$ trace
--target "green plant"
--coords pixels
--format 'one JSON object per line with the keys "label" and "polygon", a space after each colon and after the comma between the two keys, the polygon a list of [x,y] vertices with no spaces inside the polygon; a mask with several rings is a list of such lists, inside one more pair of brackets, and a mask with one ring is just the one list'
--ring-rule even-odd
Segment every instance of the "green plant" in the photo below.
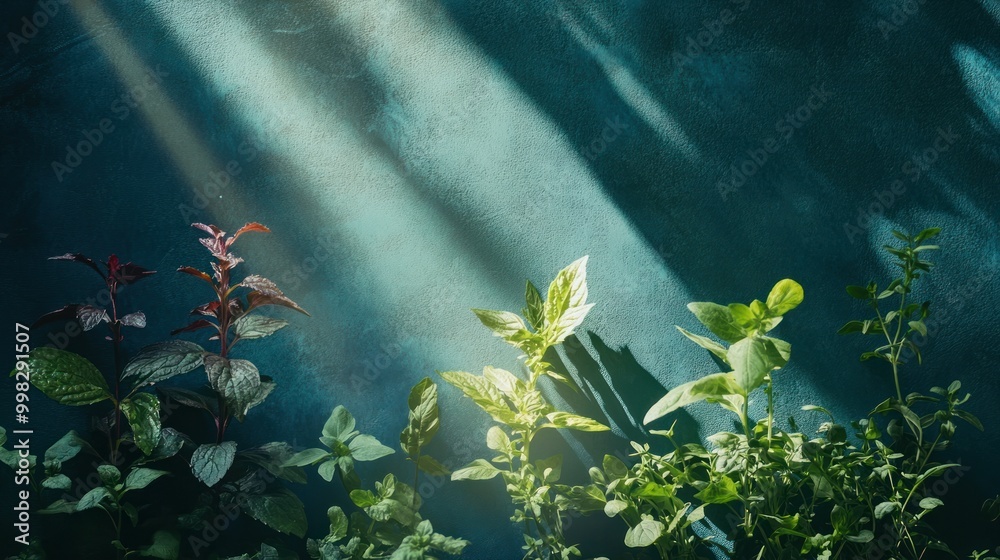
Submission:
{"label": "green plant", "polygon": [[314,448],[301,451],[286,461],[288,466],[318,465],[319,474],[329,482],[337,470],[353,504],[358,508],[349,518],[340,506],[332,506],[328,511],[330,526],[328,535],[321,540],[308,540],[307,549],[311,558],[322,560],[389,558],[393,560],[436,560],[432,554],[438,551],[453,555],[459,555],[469,542],[436,533],[429,520],[423,519],[419,513],[423,501],[417,491],[420,470],[432,475],[448,474],[448,469],[423,451],[439,429],[440,421],[436,385],[428,378],[424,378],[413,387],[408,398],[409,412],[408,423],[400,435],[401,447],[414,465],[414,483],[412,487],[400,481],[391,473],[375,483],[374,491],[361,488],[361,482],[354,469],[354,461],[371,461],[393,453],[392,449],[381,444],[373,436],[362,434],[355,430],[355,418],[342,406],[336,406],[325,424],[321,441],[330,451]]}
{"label": "green plant", "polygon": [[[887,343],[861,357],[885,359],[892,367],[897,396],[877,405],[868,418],[853,423],[854,441],[828,410],[811,404],[801,407],[806,412],[827,415],[814,437],[782,430],[775,422],[775,397],[770,376],[790,359],[790,344],[766,334],[804,299],[800,285],[785,279],[774,286],[765,302],[738,304],[691,303],[688,308],[722,343],[678,328],[685,336],[710,352],[727,370],[677,386],[652,407],[644,419],[648,423],[682,407],[700,401],[712,402],[735,414],[742,429],[740,433],[720,432],[708,438],[711,447],[676,441],[674,429],[650,431],[669,439],[674,450],[662,455],[651,452],[648,444],[632,443],[637,461],[630,468],[614,457],[606,456],[602,469],[591,469],[592,485],[562,489],[564,498],[583,511],[603,510],[609,516],[620,516],[629,526],[625,544],[636,548],[654,547],[661,558],[706,558],[714,547],[722,547],[732,558],[815,558],[860,557],[924,558],[930,550],[949,551],[925,519],[944,502],[928,488],[930,482],[958,468],[958,464],[933,462],[932,455],[948,447],[958,418],[982,429],[977,418],[960,408],[970,397],[960,393],[961,383],[932,388],[933,397],[912,393],[903,398],[898,375],[907,350],[920,357],[914,334],[925,334],[930,305],[907,303],[914,281],[932,266],[919,255],[937,247],[920,244],[939,233],[935,227],[913,237],[897,232],[905,247],[887,247],[904,273],[880,293],[873,282],[866,288],[848,287],[850,295],[868,300],[877,317],[849,323],[840,331],[884,335]],[[699,535],[695,525],[708,514],[726,518],[731,548]],[[766,415],[758,420],[751,419],[748,401],[759,388],[766,394]],[[882,315],[878,302],[894,296],[901,298],[894,311]],[[881,428],[877,419],[887,414],[896,416]],[[795,417],[789,417],[789,425],[797,431]]]}
{"label": "green plant", "polygon": [[477,459],[467,466],[452,473],[452,480],[487,480],[500,474],[516,510],[510,520],[523,524],[526,557],[543,559],[556,558],[564,559],[580,554],[576,547],[567,544],[563,531],[563,517],[570,506],[569,502],[557,499],[552,487],[561,477],[562,455],[539,459],[531,453],[531,443],[538,431],[549,428],[566,428],[584,431],[606,431],[608,427],[589,418],[557,410],[548,403],[536,385],[544,375],[571,385],[568,379],[552,370],[545,358],[545,353],[568,338],[582,322],[593,304],[587,304],[586,256],[560,271],[550,286],[545,301],[531,282],[527,282],[523,319],[512,312],[473,309],[481,322],[497,336],[522,351],[528,379],[522,380],[506,370],[487,366],[481,376],[459,371],[440,372],[442,377],[470,398],[499,424],[491,427],[487,434],[487,446],[499,455],[491,460]]}

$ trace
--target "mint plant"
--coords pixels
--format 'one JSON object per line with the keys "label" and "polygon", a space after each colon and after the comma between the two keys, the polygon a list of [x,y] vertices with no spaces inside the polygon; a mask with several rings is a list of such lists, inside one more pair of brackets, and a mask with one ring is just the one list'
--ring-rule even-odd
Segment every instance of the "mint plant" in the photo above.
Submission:
{"label": "mint plant", "polygon": [[586,256],[559,272],[550,286],[545,301],[531,281],[527,282],[523,318],[508,311],[473,310],[482,323],[496,335],[521,351],[528,379],[522,380],[506,370],[487,366],[481,376],[459,371],[440,372],[441,376],[471,399],[497,422],[487,433],[487,446],[499,454],[491,460],[477,459],[467,466],[452,473],[451,480],[488,480],[500,475],[515,508],[511,521],[523,524],[526,558],[567,558],[580,555],[579,549],[566,543],[563,518],[568,510],[568,502],[557,500],[551,486],[561,478],[562,455],[540,459],[531,453],[531,444],[538,431],[550,428],[565,428],[589,432],[606,431],[608,427],[594,420],[553,408],[537,388],[538,381],[546,376],[574,387],[568,379],[552,370],[545,358],[547,352],[573,334],[593,305],[587,303]]}
{"label": "mint plant", "polygon": [[375,483],[374,491],[361,488],[361,482],[354,469],[354,462],[375,460],[393,453],[392,449],[381,444],[372,436],[358,433],[354,417],[342,406],[336,406],[325,425],[320,440],[329,450],[314,448],[301,451],[286,461],[288,466],[318,465],[319,475],[329,482],[338,471],[353,504],[360,509],[349,517],[340,506],[332,506],[328,511],[330,526],[328,535],[322,539],[307,541],[307,550],[311,558],[321,560],[337,560],[377,558],[389,558],[393,560],[434,560],[437,553],[457,555],[468,545],[467,541],[436,533],[430,521],[422,518],[419,512],[422,500],[417,490],[421,470],[433,475],[447,474],[447,469],[424,451],[440,427],[436,385],[428,378],[424,378],[413,387],[408,398],[409,412],[408,423],[400,435],[401,447],[414,466],[414,483],[412,487],[400,481],[391,473]]}

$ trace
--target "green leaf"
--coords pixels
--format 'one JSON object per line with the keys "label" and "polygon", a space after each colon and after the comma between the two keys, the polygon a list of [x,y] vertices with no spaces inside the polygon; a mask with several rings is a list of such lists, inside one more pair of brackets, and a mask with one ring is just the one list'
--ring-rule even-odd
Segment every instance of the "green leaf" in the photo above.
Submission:
{"label": "green leaf", "polygon": [[47,478],[42,481],[42,486],[45,488],[61,490],[68,492],[72,486],[72,480],[64,474],[57,474]]}
{"label": "green leaf", "polygon": [[73,513],[77,511],[77,506],[79,502],[70,502],[63,499],[57,499],[48,506],[38,511],[39,514],[45,515],[63,513]]}
{"label": "green leaf", "polygon": [[179,340],[172,340],[151,345],[144,348],[125,366],[123,378],[134,377],[133,385],[138,386],[149,383],[156,383],[184,373],[190,372],[203,364],[204,349],[198,345],[191,342]]}
{"label": "green leaf", "polygon": [[580,325],[593,304],[586,304],[588,293],[586,278],[586,265],[589,257],[584,256],[560,271],[549,287],[547,298],[543,305],[543,313],[551,344],[558,344],[573,333],[576,327]]}
{"label": "green leaf", "polygon": [[737,324],[729,308],[712,302],[691,302],[687,307],[696,317],[699,321],[718,337],[730,343],[734,343],[746,337],[746,331]]}
{"label": "green leaf", "polygon": [[274,333],[288,325],[288,321],[264,316],[256,314],[246,314],[238,318],[234,323],[235,333],[242,339],[256,339],[265,337]]}
{"label": "green leaf", "polygon": [[57,461],[61,463],[73,458],[83,449],[87,449],[91,453],[96,455],[96,451],[85,441],[75,431],[71,430],[51,446],[47,450],[44,455],[44,461]]}
{"label": "green leaf", "polygon": [[451,480],[455,481],[460,480],[485,480],[494,478],[501,471],[483,459],[476,459],[467,466],[457,470],[452,473]]}
{"label": "green leaf", "polygon": [[843,325],[837,332],[837,334],[849,334],[857,332],[863,332],[864,324],[862,321],[852,320]]}
{"label": "green leaf", "polygon": [[523,311],[523,314],[533,328],[537,331],[543,329],[544,325],[544,304],[540,292],[530,281],[526,281],[526,292],[525,294],[526,306]]}
{"label": "green leaf", "polygon": [[331,482],[333,477],[336,473],[339,462],[337,459],[332,458],[320,463],[317,469],[318,474],[327,482]]}
{"label": "green leaf", "polygon": [[604,472],[607,476],[608,480],[617,480],[628,476],[629,470],[625,463],[617,457],[606,454],[603,459],[602,464]]}
{"label": "green leaf", "polygon": [[560,479],[563,460],[561,453],[545,459],[536,461],[535,465],[542,480],[543,484],[551,484],[556,482]]}
{"label": "green leaf", "polygon": [[715,504],[721,504],[740,499],[736,486],[733,480],[726,476],[723,476],[718,479],[711,482],[695,495],[694,497],[706,503]]}
{"label": "green leaf", "polygon": [[159,441],[161,428],[160,415],[160,404],[158,399],[150,393],[137,393],[130,398],[126,398],[121,403],[121,408],[132,428],[135,443],[145,455],[149,455]]}
{"label": "green leaf", "polygon": [[498,422],[510,425],[516,421],[515,414],[506,403],[500,391],[491,383],[483,377],[460,371],[438,372],[448,383],[459,389]]}
{"label": "green leaf", "polygon": [[354,418],[348,410],[341,405],[337,405],[333,410],[330,416],[323,427],[323,434],[328,437],[332,437],[342,442],[346,441],[351,437],[356,434],[355,430],[356,422]]}
{"label": "green leaf", "polygon": [[204,356],[205,370],[211,385],[224,399],[230,411],[239,421],[243,421],[247,412],[260,395],[261,377],[256,367],[250,361],[239,359],[228,359],[212,354]]}
{"label": "green leaf", "polygon": [[157,479],[163,476],[170,474],[168,471],[145,468],[134,468],[125,479],[125,490],[136,490],[144,488]]}
{"label": "green leaf", "polygon": [[180,540],[178,535],[172,531],[164,530],[157,530],[153,536],[153,542],[149,545],[139,549],[140,556],[156,558],[163,560],[177,560],[180,548]]}
{"label": "green leaf", "polygon": [[932,477],[941,475],[946,471],[952,468],[961,466],[959,465],[961,464],[954,463],[950,464],[944,464],[935,466],[928,469],[918,477],[914,484],[914,488],[918,488],[923,482]]}
{"label": "green leaf", "polygon": [[743,391],[737,383],[733,372],[709,375],[678,386],[672,389],[648,410],[642,423],[648,424],[686,405],[713,397],[721,397],[733,394],[741,394]]}
{"label": "green leaf", "polygon": [[428,444],[437,432],[440,426],[439,410],[437,402],[437,387],[430,378],[424,378],[413,387],[410,393],[408,401],[409,409],[409,421],[407,426],[400,435],[400,443],[403,450],[411,457],[416,457],[422,447]]}
{"label": "green leaf", "polygon": [[927,510],[931,510],[937,507],[945,505],[943,501],[937,498],[931,497],[927,497],[920,500],[919,505],[922,509]]}
{"label": "green leaf", "polygon": [[351,491],[349,494],[350,499],[357,507],[364,508],[370,507],[378,503],[379,499],[369,490],[356,489]]}
{"label": "green leaf", "polygon": [[683,335],[703,348],[709,351],[725,363],[728,363],[727,351],[722,345],[706,337],[694,334],[678,326],[675,326]]}
{"label": "green leaf", "polygon": [[804,300],[804,293],[801,285],[790,279],[784,279],[775,284],[767,298],[766,305],[771,315],[783,315],[798,306]]}
{"label": "green leaf", "polygon": [[632,548],[638,548],[652,545],[663,533],[666,527],[663,523],[655,520],[650,516],[644,514],[641,521],[635,526],[630,528],[626,533],[624,541],[625,545]]}
{"label": "green leaf", "polygon": [[117,467],[107,464],[97,466],[97,471],[103,485],[108,487],[112,487],[120,481],[121,477],[121,472]]}
{"label": "green leaf", "polygon": [[927,329],[923,321],[921,320],[919,321],[909,321],[908,323],[909,327],[920,334],[925,337],[927,336]]}
{"label": "green leaf", "polygon": [[441,463],[429,455],[421,455],[417,464],[420,470],[431,476],[446,476],[451,474],[451,471]]}
{"label": "green leaf", "polygon": [[846,286],[847,293],[852,297],[856,299],[865,300],[870,299],[871,293],[865,287],[853,285]]}
{"label": "green leaf", "polygon": [[225,476],[234,461],[237,444],[232,441],[227,441],[220,444],[201,444],[192,455],[190,465],[196,478],[211,487],[218,483]]}
{"label": "green leaf", "polygon": [[159,440],[149,456],[137,458],[133,464],[138,465],[165,459],[175,456],[184,445],[186,436],[184,436],[172,428],[161,428]]}
{"label": "green leaf", "polygon": [[322,449],[315,448],[311,448],[299,452],[295,454],[282,464],[283,467],[300,467],[314,464],[321,460],[331,456],[330,453]]}
{"label": "green leaf", "polygon": [[75,506],[75,511],[82,511],[96,507],[98,507],[104,499],[113,500],[112,496],[109,490],[103,486],[99,486],[92,489],[83,496]]}
{"label": "green leaf", "polygon": [[347,534],[349,527],[349,522],[347,516],[339,506],[333,506],[328,509],[327,515],[330,523],[329,533],[325,540],[335,542],[344,538]]}
{"label": "green leaf", "polygon": [[497,336],[509,340],[515,335],[522,331],[526,331],[526,327],[521,318],[513,313],[505,311],[499,311],[480,309],[472,309],[483,325],[490,329]]}
{"label": "green leaf", "polygon": [[351,456],[358,461],[372,461],[394,453],[394,450],[382,444],[374,437],[370,435],[362,434],[351,440],[348,446],[351,452]]}
{"label": "green leaf", "polygon": [[558,411],[546,414],[546,417],[550,422],[541,426],[546,429],[547,427],[572,429],[580,431],[593,432],[607,431],[611,428],[592,419],[566,412]]}
{"label": "green leaf", "polygon": [[627,502],[618,499],[614,499],[606,502],[604,509],[604,513],[609,517],[613,517],[625,510],[629,507]]}
{"label": "green leaf", "polygon": [[938,235],[943,229],[936,227],[928,228],[920,232],[914,239],[914,243],[920,243],[926,240],[934,237]]}
{"label": "green leaf", "polygon": [[756,337],[750,337],[737,342],[730,347],[727,353],[729,362],[734,369],[735,381],[743,390],[743,394],[748,394],[761,385],[769,372],[777,366],[775,362],[776,351],[768,349],[766,341]]}
{"label": "green leaf", "polygon": [[901,503],[894,501],[886,501],[880,503],[875,507],[874,514],[876,519],[881,519],[894,511],[901,509]]}
{"label": "green leaf", "polygon": [[47,396],[62,404],[77,406],[96,403],[111,398],[107,383],[97,367],[85,358],[73,353],[49,347],[38,347],[30,351],[28,361],[31,383]]}
{"label": "green leaf", "polygon": [[243,508],[250,516],[271,528],[280,532],[304,538],[307,528],[307,523],[304,505],[295,494],[284,488],[279,488],[278,490],[264,494],[246,494],[242,502]]}
{"label": "green leaf", "polygon": [[491,426],[488,431],[486,440],[487,446],[489,449],[503,453],[506,453],[510,448],[510,440],[506,433],[498,426]]}

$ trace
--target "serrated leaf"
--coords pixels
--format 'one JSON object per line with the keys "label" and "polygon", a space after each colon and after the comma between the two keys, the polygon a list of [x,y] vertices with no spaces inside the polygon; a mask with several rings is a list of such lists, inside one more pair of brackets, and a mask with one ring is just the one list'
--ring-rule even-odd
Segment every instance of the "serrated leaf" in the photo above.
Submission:
{"label": "serrated leaf", "polygon": [[77,406],[96,403],[111,398],[108,386],[103,376],[94,364],[85,358],[73,353],[49,347],[38,347],[31,350],[27,361],[32,384],[48,397],[62,404]]}
{"label": "serrated leaf", "polygon": [[448,383],[459,389],[498,422],[509,425],[516,422],[516,415],[506,403],[500,391],[491,383],[482,377],[459,371],[438,372]]}
{"label": "serrated leaf", "polygon": [[560,271],[550,285],[546,299],[543,304],[543,316],[550,344],[556,344],[560,343],[570,336],[583,321],[593,304],[587,304],[588,289],[586,281],[586,268],[588,257],[584,256]]}
{"label": "serrated leaf", "polygon": [[133,438],[136,445],[145,455],[149,455],[160,440],[161,423],[160,418],[160,404],[158,399],[150,393],[138,393],[121,401],[121,408],[127,419],[133,431]]}
{"label": "serrated leaf", "polygon": [[138,328],[145,328],[147,321],[146,317],[143,312],[139,311],[125,315],[119,319],[122,325]]}
{"label": "serrated leaf", "polygon": [[203,444],[196,449],[192,455],[190,464],[195,477],[210,487],[215,486],[226,474],[234,461],[237,444],[231,441],[227,441],[220,444]]}
{"label": "serrated leaf", "polygon": [[102,322],[110,322],[110,318],[105,309],[95,307],[88,305],[79,305],[76,309],[76,317],[84,331],[89,331],[98,325]]}
{"label": "serrated leaf", "polygon": [[225,400],[230,411],[239,421],[243,421],[248,410],[257,400],[260,395],[261,377],[256,367],[251,362],[241,359],[227,359],[213,354],[209,354],[204,357],[205,370],[211,385]]}
{"label": "serrated leaf", "polygon": [[476,459],[467,466],[453,472],[450,479],[454,481],[461,480],[484,480],[491,479],[498,475],[501,471],[483,459]]}
{"label": "serrated leaf", "polygon": [[65,474],[57,474],[42,481],[42,486],[45,488],[68,491],[72,488],[72,481]]}
{"label": "serrated leaf", "polygon": [[481,309],[472,309],[483,325],[490,329],[496,336],[509,340],[517,333],[527,330],[525,325],[521,318],[512,312]]}
{"label": "serrated leaf", "polygon": [[188,341],[172,340],[151,345],[144,348],[125,366],[123,378],[134,378],[133,383],[137,386],[149,383],[156,383],[184,373],[190,372],[203,364],[204,349],[198,345]]}
{"label": "serrated leaf", "polygon": [[274,333],[288,325],[288,321],[264,316],[256,314],[245,314],[234,322],[235,333],[242,339],[256,339],[265,337]]}
{"label": "serrated leaf", "polygon": [[246,494],[242,503],[243,508],[250,516],[271,528],[280,532],[304,538],[307,528],[307,523],[304,505],[298,497],[290,491],[284,488],[279,488],[278,490],[264,494]]}

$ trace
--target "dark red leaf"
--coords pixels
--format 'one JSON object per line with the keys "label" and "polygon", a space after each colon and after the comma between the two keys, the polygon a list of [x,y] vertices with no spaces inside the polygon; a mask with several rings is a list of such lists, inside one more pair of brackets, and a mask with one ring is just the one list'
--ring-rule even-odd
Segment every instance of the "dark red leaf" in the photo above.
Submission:
{"label": "dark red leaf", "polygon": [[105,279],[105,273],[101,271],[93,260],[81,254],[75,253],[68,253],[58,256],[50,257],[49,260],[70,260],[82,263],[88,266],[98,273],[101,278]]}
{"label": "dark red leaf", "polygon": [[199,229],[217,238],[224,236],[226,234],[220,229],[214,225],[208,225],[200,223],[192,223],[192,227]]}
{"label": "dark red leaf", "polygon": [[80,306],[77,304],[71,304],[59,309],[48,313],[42,316],[31,325],[31,328],[36,328],[42,325],[57,321],[63,321],[76,320],[77,316],[77,310]]}
{"label": "dark red leaf", "polygon": [[269,233],[272,231],[262,224],[255,222],[250,222],[241,227],[232,237],[227,240],[226,245],[226,250],[243,234],[249,232],[256,232]]}
{"label": "dark red leaf", "polygon": [[177,269],[178,271],[194,276],[203,280],[209,283],[209,284],[213,284],[212,279],[208,274],[192,267],[186,266],[182,266]]}
{"label": "dark red leaf", "polygon": [[202,305],[195,308],[191,311],[191,315],[203,315],[207,316],[218,317],[218,309],[220,305],[218,301],[214,301]]}
{"label": "dark red leaf", "polygon": [[182,332],[189,332],[199,330],[199,329],[211,327],[217,329],[218,327],[213,323],[207,320],[203,319],[199,319],[184,327],[176,329],[170,332],[170,335],[175,335]]}
{"label": "dark red leaf", "polygon": [[290,308],[300,312],[308,316],[312,316],[309,313],[300,307],[293,301],[282,295],[268,295],[256,291],[248,293],[248,307],[247,312],[255,308],[268,305],[276,305]]}
{"label": "dark red leaf", "polygon": [[84,331],[89,331],[98,325],[102,322],[110,322],[110,319],[105,309],[87,305],[80,305],[76,311],[76,317]]}
{"label": "dark red leaf", "polygon": [[152,275],[156,273],[156,271],[151,271],[130,262],[119,267],[118,271],[117,280],[123,284],[127,285],[132,284],[144,278]]}

